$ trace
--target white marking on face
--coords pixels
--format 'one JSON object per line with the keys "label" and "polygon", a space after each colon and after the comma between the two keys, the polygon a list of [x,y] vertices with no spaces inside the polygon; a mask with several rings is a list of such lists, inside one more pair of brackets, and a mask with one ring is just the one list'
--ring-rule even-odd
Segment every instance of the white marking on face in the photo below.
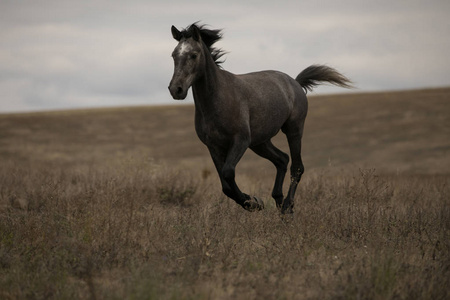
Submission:
{"label": "white marking on face", "polygon": [[180,45],[179,54],[180,56],[184,55],[185,52],[189,52],[192,48],[192,47],[189,43],[185,42],[184,42]]}

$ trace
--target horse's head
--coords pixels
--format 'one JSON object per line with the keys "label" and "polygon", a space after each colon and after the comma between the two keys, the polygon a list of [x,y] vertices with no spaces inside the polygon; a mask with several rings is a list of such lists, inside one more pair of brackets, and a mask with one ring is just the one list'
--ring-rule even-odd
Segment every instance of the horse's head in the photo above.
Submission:
{"label": "horse's head", "polygon": [[169,87],[170,92],[173,98],[177,100],[181,100],[186,98],[188,91],[190,87],[198,77],[199,72],[203,67],[205,63],[205,53],[199,28],[194,24],[186,31],[181,32],[175,27],[173,25],[171,29],[173,38],[179,42],[172,54],[174,61],[174,73],[171,81]]}

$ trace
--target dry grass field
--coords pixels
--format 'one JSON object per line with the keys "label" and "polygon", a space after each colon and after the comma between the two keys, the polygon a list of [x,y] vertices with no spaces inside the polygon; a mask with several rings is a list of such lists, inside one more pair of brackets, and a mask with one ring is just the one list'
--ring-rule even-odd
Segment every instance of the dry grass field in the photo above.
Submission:
{"label": "dry grass field", "polygon": [[[414,91],[321,96],[312,96],[303,141],[303,158],[306,170],[296,196],[295,215],[286,217],[280,216],[270,195],[276,169],[270,163],[248,151],[237,168],[237,180],[243,190],[261,197],[266,203],[265,211],[249,213],[224,196],[207,151],[194,133],[193,106],[142,107],[0,115],[0,299],[450,299],[450,88]],[[283,150],[288,148],[281,133],[274,140]]]}

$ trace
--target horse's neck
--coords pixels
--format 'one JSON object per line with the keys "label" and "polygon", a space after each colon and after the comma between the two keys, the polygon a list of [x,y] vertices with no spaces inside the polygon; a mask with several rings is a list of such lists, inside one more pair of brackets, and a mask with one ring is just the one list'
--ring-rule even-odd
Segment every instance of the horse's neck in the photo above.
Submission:
{"label": "horse's neck", "polygon": [[212,109],[213,106],[217,105],[220,100],[218,96],[220,93],[220,81],[224,71],[223,71],[211,60],[207,64],[204,73],[193,85],[193,91],[194,99],[196,107],[202,110]]}

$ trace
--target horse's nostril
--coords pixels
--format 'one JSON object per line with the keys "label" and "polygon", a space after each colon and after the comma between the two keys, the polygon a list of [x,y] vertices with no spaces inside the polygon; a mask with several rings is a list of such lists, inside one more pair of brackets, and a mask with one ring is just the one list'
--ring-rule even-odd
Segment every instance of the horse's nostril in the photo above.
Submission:
{"label": "horse's nostril", "polygon": [[177,94],[182,94],[183,92],[183,91],[182,87],[178,87],[177,90]]}

